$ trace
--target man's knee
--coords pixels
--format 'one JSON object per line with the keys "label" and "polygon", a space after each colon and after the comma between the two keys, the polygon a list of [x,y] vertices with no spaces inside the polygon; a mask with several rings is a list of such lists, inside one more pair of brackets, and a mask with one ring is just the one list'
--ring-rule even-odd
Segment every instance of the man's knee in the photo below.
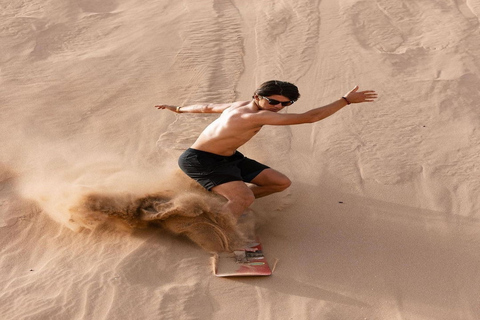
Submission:
{"label": "man's knee", "polygon": [[277,181],[276,187],[278,191],[279,192],[284,190],[291,186],[291,181],[288,177],[284,176]]}
{"label": "man's knee", "polygon": [[236,197],[230,200],[234,202],[235,202],[245,208],[247,208],[251,205],[252,205],[255,199],[254,193],[249,190],[248,191],[250,192],[244,192],[241,194],[236,195]]}
{"label": "man's knee", "polygon": [[219,188],[217,187],[211,190],[214,192],[219,194],[223,196],[231,203],[237,206],[242,206],[240,207],[246,208],[250,206],[254,202],[255,198],[254,194],[242,181],[243,187],[234,188],[225,190],[224,187]]}

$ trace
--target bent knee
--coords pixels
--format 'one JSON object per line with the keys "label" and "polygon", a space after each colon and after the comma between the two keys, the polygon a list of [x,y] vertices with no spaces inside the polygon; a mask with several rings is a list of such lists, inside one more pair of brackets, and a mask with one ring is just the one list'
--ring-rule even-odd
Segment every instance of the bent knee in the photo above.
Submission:
{"label": "bent knee", "polygon": [[243,206],[246,208],[247,208],[251,205],[252,205],[255,200],[255,196],[254,196],[253,192],[249,192],[251,193],[246,193],[239,197],[238,201],[241,202],[242,206]]}
{"label": "bent knee", "polygon": [[278,181],[277,186],[278,191],[282,191],[286,189],[291,186],[291,180],[287,177],[286,176],[284,177]]}
{"label": "bent knee", "polygon": [[235,204],[235,205],[240,206],[244,208],[247,208],[254,203],[255,197],[253,193],[249,188],[247,192],[238,193],[227,198],[228,201]]}

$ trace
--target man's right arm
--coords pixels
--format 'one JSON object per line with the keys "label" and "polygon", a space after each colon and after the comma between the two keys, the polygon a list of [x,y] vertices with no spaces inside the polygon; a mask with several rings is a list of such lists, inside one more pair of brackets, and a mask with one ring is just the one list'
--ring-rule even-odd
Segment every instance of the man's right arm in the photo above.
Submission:
{"label": "man's right arm", "polygon": [[279,113],[268,111],[261,111],[257,113],[249,114],[244,115],[251,123],[255,123],[263,125],[292,125],[310,123],[316,122],[326,118],[332,115],[347,105],[347,103],[344,99],[340,99],[323,107],[312,109],[304,113],[295,114],[291,114]]}
{"label": "man's right arm", "polygon": [[178,113],[221,113],[232,105],[232,102],[227,104],[198,104],[186,106],[178,107],[180,106],[164,105],[158,105],[154,107],[161,109],[166,109]]}

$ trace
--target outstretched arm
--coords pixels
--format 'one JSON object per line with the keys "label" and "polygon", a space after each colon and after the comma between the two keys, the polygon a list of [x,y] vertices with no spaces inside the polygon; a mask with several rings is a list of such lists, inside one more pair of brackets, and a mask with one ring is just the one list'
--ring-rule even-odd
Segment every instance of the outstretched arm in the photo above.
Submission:
{"label": "outstretched arm", "polygon": [[246,115],[252,117],[251,121],[267,125],[290,125],[316,122],[326,118],[332,115],[346,106],[352,103],[373,102],[377,97],[376,92],[372,90],[362,91],[358,91],[359,87],[357,86],[342,97],[342,98],[327,105],[313,109],[301,114],[285,114],[270,112],[260,112],[256,114]]}
{"label": "outstretched arm", "polygon": [[358,91],[359,87],[355,86],[354,88],[347,93],[340,99],[332,103],[322,107],[313,109],[305,113],[311,119],[307,122],[316,122],[328,117],[332,115],[346,106],[354,103],[373,102],[377,97],[376,92],[372,90]]}
{"label": "outstretched arm", "polygon": [[156,105],[155,107],[159,109],[166,109],[178,113],[221,113],[233,104],[229,103],[227,104],[198,104],[180,107],[176,106],[168,105]]}

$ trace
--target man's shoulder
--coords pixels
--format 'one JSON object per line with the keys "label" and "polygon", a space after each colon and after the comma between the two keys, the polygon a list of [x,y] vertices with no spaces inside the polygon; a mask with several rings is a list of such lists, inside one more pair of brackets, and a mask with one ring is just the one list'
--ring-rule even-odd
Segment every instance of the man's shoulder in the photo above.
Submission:
{"label": "man's shoulder", "polygon": [[278,113],[276,112],[266,110],[258,110],[251,112],[243,113],[240,115],[242,119],[253,125],[261,126],[265,125],[276,124],[283,124],[286,118],[288,118],[293,115],[291,114]]}
{"label": "man's shoulder", "polygon": [[236,101],[231,104],[229,108],[225,109],[226,113],[232,116],[235,114],[239,114],[248,113],[252,112],[253,108],[252,107],[252,102],[250,101]]}
{"label": "man's shoulder", "polygon": [[253,102],[251,101],[235,101],[237,102],[233,102],[231,106],[234,107],[240,107],[249,105]]}

